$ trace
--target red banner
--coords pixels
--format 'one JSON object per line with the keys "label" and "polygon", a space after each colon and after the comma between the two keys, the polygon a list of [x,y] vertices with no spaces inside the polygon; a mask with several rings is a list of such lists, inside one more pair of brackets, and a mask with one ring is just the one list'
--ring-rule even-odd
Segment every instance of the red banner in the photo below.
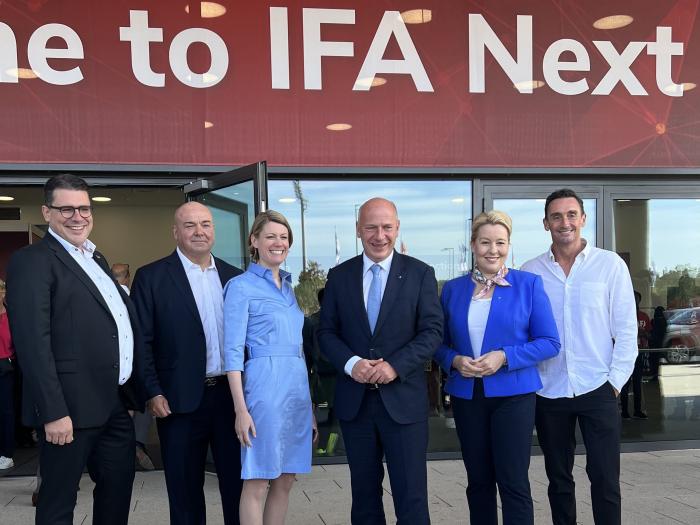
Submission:
{"label": "red banner", "polygon": [[444,0],[423,2],[383,1],[190,2],[116,1],[112,2],[28,0],[0,2],[0,163],[65,163],[237,165],[265,158],[273,166],[528,167],[700,167],[700,88],[691,89],[700,82],[700,36],[695,30],[699,0],[632,0],[614,3],[575,1],[501,0],[497,2]]}

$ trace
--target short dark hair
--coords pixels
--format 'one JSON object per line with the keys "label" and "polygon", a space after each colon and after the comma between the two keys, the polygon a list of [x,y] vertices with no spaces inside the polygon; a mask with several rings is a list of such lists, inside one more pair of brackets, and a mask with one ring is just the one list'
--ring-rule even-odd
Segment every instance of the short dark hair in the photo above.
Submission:
{"label": "short dark hair", "polygon": [[324,296],[324,292],[325,288],[321,288],[317,290],[317,297],[319,305],[320,306],[321,306]]}
{"label": "short dark hair", "polygon": [[583,200],[577,195],[575,191],[567,188],[563,188],[555,191],[550,194],[546,199],[545,206],[545,218],[547,217],[548,207],[552,201],[563,198],[575,198],[579,204],[582,214],[585,214]]}
{"label": "short dark hair", "polygon": [[79,177],[69,173],[55,175],[47,180],[44,186],[44,194],[45,204],[49,205],[53,204],[54,191],[58,189],[64,189],[76,191],[82,191],[89,192],[89,187],[85,180]]}

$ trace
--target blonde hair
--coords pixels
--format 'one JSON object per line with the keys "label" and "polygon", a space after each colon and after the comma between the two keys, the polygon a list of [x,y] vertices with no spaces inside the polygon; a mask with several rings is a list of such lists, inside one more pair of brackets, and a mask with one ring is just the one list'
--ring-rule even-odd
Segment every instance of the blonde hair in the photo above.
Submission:
{"label": "blonde hair", "polygon": [[504,212],[496,210],[492,210],[487,212],[483,212],[474,219],[472,223],[471,242],[476,240],[479,228],[485,225],[501,225],[507,230],[508,236],[508,240],[510,241],[512,230],[512,221],[509,215]]}
{"label": "blonde hair", "polygon": [[248,239],[248,250],[251,258],[254,262],[258,262],[258,254],[257,249],[252,246],[252,237],[258,238],[263,229],[268,223],[272,222],[280,224],[286,227],[288,234],[289,247],[291,247],[293,243],[293,236],[291,228],[286,218],[280,213],[274,210],[268,210],[257,215],[252,225]]}

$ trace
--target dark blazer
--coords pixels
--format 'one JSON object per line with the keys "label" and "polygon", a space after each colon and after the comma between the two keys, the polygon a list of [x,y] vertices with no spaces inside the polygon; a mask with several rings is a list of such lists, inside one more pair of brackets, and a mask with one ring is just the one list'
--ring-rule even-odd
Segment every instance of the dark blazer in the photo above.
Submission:
{"label": "dark blazer", "polygon": [[[140,386],[142,348],[134,310],[128,297],[115,281],[115,287],[125,303],[131,319],[134,336],[134,356],[132,376],[123,387],[119,388],[119,344],[116,323],[97,287],[79,265],[51,233],[47,233],[41,242],[18,250],[10,259],[7,275],[7,302],[12,334],[20,365],[24,375],[23,398],[23,421],[29,426],[40,427],[47,423],[67,416],[71,417],[74,428],[100,427],[105,423],[117,404],[120,394],[127,408],[142,410],[144,400]],[[106,274],[112,276],[107,262],[99,252],[94,252],[94,259]]]}
{"label": "dark blazer", "polygon": [[[173,413],[189,413],[197,409],[202,397],[206,372],[206,342],[202,323],[188,279],[178,254],[175,250],[171,255],[142,267],[136,272],[131,289],[131,298],[134,303],[144,340],[145,384],[147,399],[164,394]],[[215,257],[215,262],[222,285],[242,271]]]}
{"label": "dark blazer", "polygon": [[[508,365],[492,375],[483,378],[484,393],[488,397],[510,396],[534,392],[543,387],[537,368],[538,363],[558,354],[560,347],[559,338],[549,299],[545,293],[541,277],[531,273],[510,269],[506,277],[511,287],[495,286],[480,355],[499,348],[505,351]],[[468,331],[468,312],[475,286],[469,274],[447,282],[443,288],[441,300],[445,316],[445,333],[443,343],[436,352],[435,359],[449,375],[445,388],[447,393],[466,399],[472,399],[474,378],[465,378],[451,367],[454,356],[461,355],[475,357]]]}
{"label": "dark blazer", "polygon": [[428,399],[424,368],[442,340],[443,316],[437,293],[437,286],[433,269],[421,261],[395,252],[392,261],[374,334],[370,330],[363,297],[363,257],[358,255],[329,271],[321,313],[319,340],[322,351],[338,371],[335,402],[337,416],[344,421],[356,417],[367,388],[344,373],[345,363],[354,355],[371,359],[384,358],[396,371],[399,377],[387,385],[380,385],[380,396],[393,421],[404,424],[421,421],[428,417]]}

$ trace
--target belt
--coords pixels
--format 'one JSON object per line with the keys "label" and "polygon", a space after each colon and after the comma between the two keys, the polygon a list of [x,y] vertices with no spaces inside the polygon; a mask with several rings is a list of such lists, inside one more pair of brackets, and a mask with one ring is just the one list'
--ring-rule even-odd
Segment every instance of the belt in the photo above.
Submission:
{"label": "belt", "polygon": [[376,383],[366,383],[365,386],[367,390],[372,391],[376,391],[378,392],[380,388],[380,385]]}
{"label": "belt", "polygon": [[248,359],[252,359],[264,357],[274,357],[278,356],[289,357],[303,357],[303,349],[301,345],[264,345],[266,346],[247,347],[247,355]]}
{"label": "belt", "polygon": [[222,383],[226,381],[227,379],[225,375],[220,375],[218,376],[206,377],[204,383],[206,387],[214,386],[218,384],[218,383]]}

